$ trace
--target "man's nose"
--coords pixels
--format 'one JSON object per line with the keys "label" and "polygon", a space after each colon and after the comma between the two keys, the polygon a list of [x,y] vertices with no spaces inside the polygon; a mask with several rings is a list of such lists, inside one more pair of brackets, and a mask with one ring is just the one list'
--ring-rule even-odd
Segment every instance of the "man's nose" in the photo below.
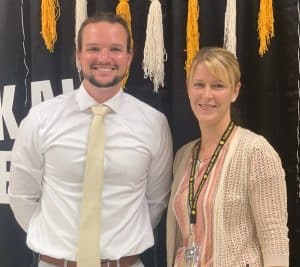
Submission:
{"label": "man's nose", "polygon": [[99,52],[98,56],[98,60],[101,62],[107,62],[109,58],[109,51],[106,49],[101,49]]}

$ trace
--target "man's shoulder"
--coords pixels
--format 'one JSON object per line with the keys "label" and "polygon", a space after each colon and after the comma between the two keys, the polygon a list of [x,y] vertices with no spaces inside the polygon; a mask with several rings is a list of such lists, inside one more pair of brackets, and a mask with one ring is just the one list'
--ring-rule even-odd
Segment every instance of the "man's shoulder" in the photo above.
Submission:
{"label": "man's shoulder", "polygon": [[144,114],[146,118],[151,119],[151,118],[155,119],[159,119],[159,118],[163,120],[166,119],[165,114],[153,107],[149,104],[145,102],[130,94],[124,92],[124,100],[125,107],[131,109],[136,112],[137,116],[139,116],[142,114]]}
{"label": "man's shoulder", "polygon": [[58,95],[50,99],[48,99],[32,107],[30,111],[34,113],[37,112],[45,112],[48,110],[49,112],[53,112],[56,110],[57,110],[66,105],[69,105],[70,101],[74,101],[75,100],[74,95],[75,95],[75,91],[71,91],[73,92],[70,92]]}
{"label": "man's shoulder", "polygon": [[76,91],[72,92],[74,91],[56,96],[54,98],[48,99],[38,104],[31,107],[28,114],[25,116],[24,120],[26,119],[28,121],[32,121],[36,124],[37,123],[47,122],[47,124],[48,124],[63,117],[63,113],[64,115],[68,109],[69,113],[75,106],[74,104],[76,100],[74,96]]}

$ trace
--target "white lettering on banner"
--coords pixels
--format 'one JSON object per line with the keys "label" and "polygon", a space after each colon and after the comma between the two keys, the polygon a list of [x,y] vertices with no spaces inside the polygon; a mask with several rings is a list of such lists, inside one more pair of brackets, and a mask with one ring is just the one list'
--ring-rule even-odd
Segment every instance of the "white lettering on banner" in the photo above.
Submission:
{"label": "white lettering on banner", "polygon": [[63,94],[66,93],[73,91],[74,91],[73,79],[63,79],[62,82],[62,88]]}
{"label": "white lettering on banner", "polygon": [[0,151],[0,204],[8,204],[8,185],[9,175],[8,164],[10,163],[11,157],[11,152],[9,151]]}
{"label": "white lettering on banner", "polygon": [[[2,100],[0,94],[0,141],[4,141],[4,122],[11,140],[15,139],[17,133],[18,127],[15,117],[12,110],[15,91],[15,85],[9,85],[3,87],[3,95]],[[10,163],[11,157],[11,151],[0,151],[0,204],[8,204],[8,190],[9,184],[8,180],[9,176],[9,172],[8,167]],[[45,80],[41,81],[32,82],[31,85],[32,106],[40,103],[45,100],[55,97],[51,85],[50,80]],[[73,79],[62,79],[62,93],[66,93],[70,92],[74,90]]]}
{"label": "white lettering on banner", "polygon": [[0,95],[0,119],[1,117],[0,124],[0,141],[4,140],[4,121],[6,126],[10,139],[15,139],[16,131],[17,133],[18,126],[16,121],[12,110],[14,97],[15,89],[15,85],[11,85],[7,86],[4,86],[3,92],[3,96],[2,100]]}
{"label": "white lettering on banner", "polygon": [[[50,99],[54,97],[53,91],[51,85],[50,80],[43,80],[45,81],[40,81],[32,82],[31,85],[32,105],[33,106],[40,103],[44,100]],[[62,81],[62,89],[63,93],[67,93],[73,90],[74,90],[73,80],[71,79],[65,79],[63,80]]]}
{"label": "white lettering on banner", "polygon": [[36,106],[35,105],[40,103],[44,100],[50,99],[54,97],[51,85],[50,80],[43,80],[45,81],[40,81],[32,82],[31,85],[31,90],[32,106]]}

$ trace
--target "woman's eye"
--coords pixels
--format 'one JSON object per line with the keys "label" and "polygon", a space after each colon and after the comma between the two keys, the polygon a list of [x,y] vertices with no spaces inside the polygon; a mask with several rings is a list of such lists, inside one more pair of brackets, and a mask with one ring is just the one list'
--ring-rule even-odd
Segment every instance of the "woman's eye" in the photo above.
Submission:
{"label": "woman's eye", "polygon": [[220,89],[224,88],[224,85],[220,83],[216,83],[218,84],[214,84],[213,83],[212,88],[218,89]]}
{"label": "woman's eye", "polygon": [[204,87],[204,84],[202,83],[197,82],[193,84],[193,87],[202,88]]}

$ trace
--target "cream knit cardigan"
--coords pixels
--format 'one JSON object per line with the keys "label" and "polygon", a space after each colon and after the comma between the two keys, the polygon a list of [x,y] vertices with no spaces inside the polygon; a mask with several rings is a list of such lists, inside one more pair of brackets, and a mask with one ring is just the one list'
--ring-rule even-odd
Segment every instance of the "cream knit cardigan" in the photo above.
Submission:
{"label": "cream knit cardigan", "polygon": [[[216,193],[213,214],[213,266],[220,267],[245,267],[249,263],[249,267],[274,266],[289,266],[289,255],[287,219],[287,204],[285,174],[279,156],[265,138],[246,129],[238,127],[231,141],[220,175],[220,181]],[[171,267],[175,257],[177,249],[181,246],[181,236],[171,204],[180,181],[182,177],[196,139],[180,148],[176,155],[173,168],[174,177],[167,217],[167,266]]]}

